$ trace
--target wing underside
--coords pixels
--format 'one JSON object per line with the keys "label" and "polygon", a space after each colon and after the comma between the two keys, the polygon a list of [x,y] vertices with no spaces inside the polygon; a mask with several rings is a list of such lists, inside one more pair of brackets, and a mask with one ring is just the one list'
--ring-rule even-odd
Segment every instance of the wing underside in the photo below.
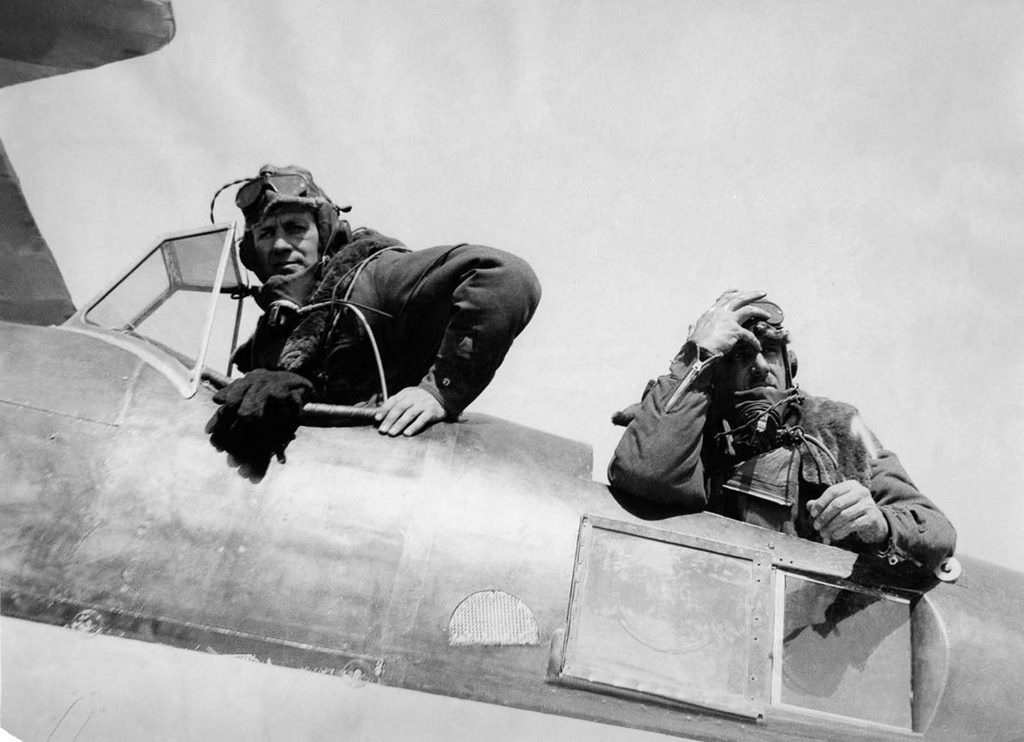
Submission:
{"label": "wing underside", "polygon": [[[3,0],[0,4],[0,87],[93,67],[153,52],[167,44],[174,36],[175,25],[170,0]],[[61,323],[75,311],[66,285],[50,249],[39,230],[25,198],[13,166],[0,139],[0,320],[43,325]]]}
{"label": "wing underside", "polygon": [[175,27],[170,0],[4,0],[0,5],[0,87],[101,65],[150,53],[163,47],[173,38]]}

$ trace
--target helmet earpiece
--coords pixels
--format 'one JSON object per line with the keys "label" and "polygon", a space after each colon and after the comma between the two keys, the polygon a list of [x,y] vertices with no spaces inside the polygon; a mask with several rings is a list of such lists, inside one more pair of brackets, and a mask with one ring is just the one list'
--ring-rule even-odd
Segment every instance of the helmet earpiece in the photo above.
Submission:
{"label": "helmet earpiece", "polygon": [[239,244],[239,258],[243,266],[250,271],[256,272],[257,268],[254,239],[251,230],[245,230]]}
{"label": "helmet earpiece", "polygon": [[331,232],[327,235],[326,239],[322,238],[321,244],[327,246],[323,251],[323,257],[329,257],[351,241],[352,235],[352,231],[348,221],[336,218],[336,223]]}

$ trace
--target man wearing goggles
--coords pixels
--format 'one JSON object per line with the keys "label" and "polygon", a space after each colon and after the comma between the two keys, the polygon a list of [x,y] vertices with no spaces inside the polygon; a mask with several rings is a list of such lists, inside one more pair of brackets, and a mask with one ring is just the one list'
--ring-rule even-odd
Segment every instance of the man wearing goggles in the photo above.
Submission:
{"label": "man wearing goggles", "polygon": [[232,362],[246,374],[213,396],[222,405],[208,426],[213,444],[243,460],[265,466],[292,439],[301,405],[312,400],[337,404],[380,404],[374,418],[381,434],[413,436],[440,420],[453,420],[486,388],[512,343],[532,317],[540,297],[540,284],[527,262],[502,250],[466,243],[412,251],[398,241],[367,228],[352,230],[340,214],[351,209],[333,203],[304,168],[265,166],[238,189],[235,200],[246,221],[239,258],[263,282],[255,297],[265,311],[253,336],[236,351]]}
{"label": "man wearing goggles", "polygon": [[609,480],[618,493],[660,503],[680,513],[708,510],[766,527],[869,554],[892,567],[905,562],[932,572],[955,548],[955,531],[945,515],[914,486],[893,452],[884,449],[851,405],[801,393],[792,381],[797,367],[788,346],[789,335],[782,325],[784,312],[761,292],[729,290],[698,318],[667,374],[649,383],[641,402],[616,415],[612,421],[627,426],[609,465]]}
{"label": "man wearing goggles", "polygon": [[265,169],[258,178],[246,180],[236,193],[235,203],[244,212],[256,206],[266,191],[298,197],[303,196],[314,196],[313,190],[314,186],[303,172],[276,172],[272,169]]}

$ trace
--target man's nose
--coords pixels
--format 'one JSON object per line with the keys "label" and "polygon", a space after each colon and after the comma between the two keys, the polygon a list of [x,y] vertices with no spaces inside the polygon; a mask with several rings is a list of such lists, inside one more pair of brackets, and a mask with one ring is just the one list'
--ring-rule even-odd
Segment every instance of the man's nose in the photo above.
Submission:
{"label": "man's nose", "polygon": [[273,242],[273,249],[278,250],[291,250],[292,246],[290,242],[288,241],[284,232],[279,230],[275,235]]}
{"label": "man's nose", "polygon": [[754,357],[751,367],[751,372],[758,376],[766,376],[770,370],[770,367],[763,353],[758,352]]}

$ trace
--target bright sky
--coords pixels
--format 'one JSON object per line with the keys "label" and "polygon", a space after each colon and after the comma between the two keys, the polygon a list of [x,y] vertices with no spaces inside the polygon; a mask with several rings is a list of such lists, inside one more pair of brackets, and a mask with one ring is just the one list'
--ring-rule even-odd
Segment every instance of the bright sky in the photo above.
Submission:
{"label": "bright sky", "polygon": [[[161,235],[205,223],[213,190],[270,162],[307,165],[334,200],[353,204],[352,220],[400,238],[413,247],[468,241],[506,248],[531,261],[546,291],[538,314],[475,409],[593,444],[598,479],[621,432],[608,423],[611,412],[637,399],[647,379],[663,372],[692,322],[725,287],[762,288],[786,310],[805,390],[851,402],[959,529],[961,551],[1018,568],[1024,560],[1024,354],[1021,350],[1024,267],[1024,4],[997,2],[747,2],[484,0],[376,3],[293,0],[275,2],[174,0],[178,36],[168,47],[146,58],[0,90],[0,134],[77,305],[91,297]],[[234,218],[228,196],[217,217]]]}

